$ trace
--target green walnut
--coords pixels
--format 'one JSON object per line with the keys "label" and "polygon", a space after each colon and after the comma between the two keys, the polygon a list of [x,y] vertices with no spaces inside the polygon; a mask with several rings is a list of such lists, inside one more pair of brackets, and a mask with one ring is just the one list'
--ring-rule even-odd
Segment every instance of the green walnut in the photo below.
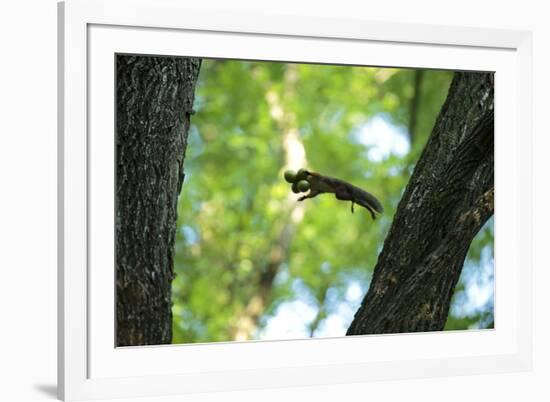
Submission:
{"label": "green walnut", "polygon": [[300,192],[305,192],[309,190],[310,188],[310,184],[309,182],[305,180],[302,180],[297,183],[297,187]]}
{"label": "green walnut", "polygon": [[293,193],[297,193],[296,194],[300,192],[300,190],[298,188],[298,184],[297,182],[293,182],[291,188]]}
{"label": "green walnut", "polygon": [[285,180],[289,183],[294,183],[297,181],[296,178],[296,172],[295,172],[292,170],[288,170],[284,172],[284,176]]}
{"label": "green walnut", "polygon": [[305,169],[299,169],[296,175],[296,180],[298,181],[305,180],[307,176],[307,173]]}

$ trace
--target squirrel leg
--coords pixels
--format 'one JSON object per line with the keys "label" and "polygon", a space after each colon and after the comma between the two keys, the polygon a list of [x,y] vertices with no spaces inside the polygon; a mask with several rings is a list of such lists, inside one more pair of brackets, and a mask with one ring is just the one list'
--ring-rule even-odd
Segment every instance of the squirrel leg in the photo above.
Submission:
{"label": "squirrel leg", "polygon": [[320,191],[316,191],[310,190],[311,191],[307,194],[299,198],[298,197],[298,201],[304,201],[305,199],[312,198],[322,193]]}
{"label": "squirrel leg", "polygon": [[351,201],[351,212],[354,213],[354,201]]}
{"label": "squirrel leg", "polygon": [[376,217],[375,213],[371,207],[367,206],[366,207],[366,208],[371,214],[373,220],[377,219],[376,218]]}

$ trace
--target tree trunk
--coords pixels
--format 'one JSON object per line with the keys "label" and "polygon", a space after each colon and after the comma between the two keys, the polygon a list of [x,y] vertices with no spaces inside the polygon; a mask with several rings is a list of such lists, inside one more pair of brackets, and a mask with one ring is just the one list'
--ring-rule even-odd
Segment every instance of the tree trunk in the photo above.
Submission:
{"label": "tree trunk", "polygon": [[[262,315],[269,304],[273,289],[273,283],[282,263],[288,259],[288,253],[296,227],[303,220],[305,206],[301,203],[297,203],[294,194],[290,193],[284,201],[280,211],[282,219],[280,223],[280,231],[272,246],[267,254],[267,261],[258,275],[255,292],[251,297],[244,310],[237,319],[233,334],[233,339],[240,341],[252,339]],[[282,170],[292,169],[297,170],[307,166],[306,152],[299,135],[297,117],[294,111],[285,109],[280,97],[274,90],[266,88],[266,100],[270,108],[270,113],[277,123],[281,133],[285,164]],[[297,68],[295,64],[287,64],[283,82],[283,96],[292,99],[296,90]]]}
{"label": "tree trunk", "polygon": [[410,102],[409,113],[409,117],[408,130],[410,143],[412,148],[417,139],[417,123],[419,112],[422,94],[422,84],[424,76],[424,70],[420,69],[416,69],[413,74],[413,88],[414,92]]}
{"label": "tree trunk", "polygon": [[116,293],[117,316],[116,327],[117,346],[128,346],[172,343],[171,285],[173,274],[174,241],[176,226],[177,200],[183,180],[183,164],[194,97],[194,91],[201,59],[168,57],[128,56],[117,56],[116,87],[117,102],[116,129],[117,160],[116,185]]}
{"label": "tree trunk", "polygon": [[348,335],[429,331],[443,330],[446,321],[454,288],[460,275],[469,246],[475,235],[493,213],[494,175],[494,90],[492,73],[456,73],[432,133],[403,195],[377,263],[369,289],[347,332]]}

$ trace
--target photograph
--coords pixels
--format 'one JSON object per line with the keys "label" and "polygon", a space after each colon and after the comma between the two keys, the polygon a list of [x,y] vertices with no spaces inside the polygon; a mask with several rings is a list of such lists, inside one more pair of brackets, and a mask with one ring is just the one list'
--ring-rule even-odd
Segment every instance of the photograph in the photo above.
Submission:
{"label": "photograph", "polygon": [[2,178],[2,321],[0,402],[88,401],[123,402],[329,402],[362,399],[384,402],[541,401],[549,394],[550,346],[548,243],[550,222],[549,150],[550,26],[544,2],[471,1],[448,5],[433,0],[372,2],[213,0],[30,0],[3,3],[3,93]]}
{"label": "photograph", "polygon": [[131,54],[115,54],[115,62],[115,266],[115,347],[245,341],[267,341],[443,331],[495,330],[494,191],[494,72],[270,61]]}

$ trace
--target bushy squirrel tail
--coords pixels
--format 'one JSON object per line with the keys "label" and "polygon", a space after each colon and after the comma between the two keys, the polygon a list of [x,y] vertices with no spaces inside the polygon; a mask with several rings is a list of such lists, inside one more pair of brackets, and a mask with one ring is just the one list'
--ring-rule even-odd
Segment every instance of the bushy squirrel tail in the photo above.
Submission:
{"label": "bushy squirrel tail", "polygon": [[371,209],[376,212],[380,214],[384,212],[384,209],[381,203],[371,194],[364,190],[360,189],[361,198],[355,200],[356,203],[368,209]]}

